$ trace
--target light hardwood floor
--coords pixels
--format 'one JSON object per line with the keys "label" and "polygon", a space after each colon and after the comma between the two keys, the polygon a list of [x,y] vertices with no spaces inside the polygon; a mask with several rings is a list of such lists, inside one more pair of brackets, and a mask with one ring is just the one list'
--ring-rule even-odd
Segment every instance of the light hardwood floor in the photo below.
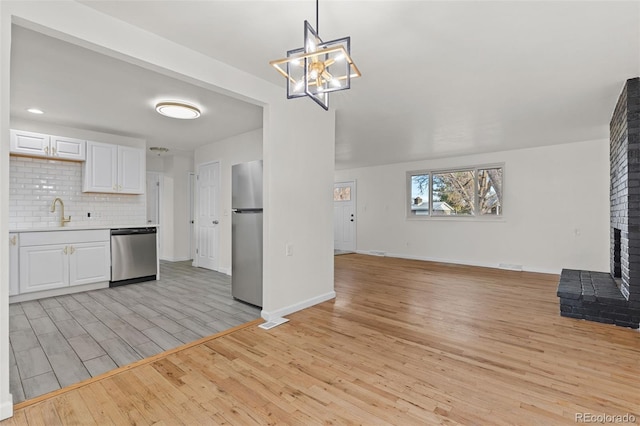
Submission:
{"label": "light hardwood floor", "polygon": [[14,417],[1,425],[103,424],[375,424],[416,425],[432,424],[529,425],[576,424],[576,414],[632,415],[640,421],[640,333],[630,329],[560,317],[556,292],[557,276],[467,267],[351,254],[336,257],[336,299],[291,315],[290,322],[268,331],[257,328],[257,321],[237,330],[140,363],[37,402],[18,406]]}

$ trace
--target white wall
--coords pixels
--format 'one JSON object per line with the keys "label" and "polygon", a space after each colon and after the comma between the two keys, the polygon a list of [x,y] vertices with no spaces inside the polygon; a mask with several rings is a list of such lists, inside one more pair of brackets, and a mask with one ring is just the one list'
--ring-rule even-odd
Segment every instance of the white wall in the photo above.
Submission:
{"label": "white wall", "polygon": [[232,165],[244,162],[263,159],[263,129],[253,131],[215,142],[196,149],[194,155],[195,169],[196,173],[199,165],[216,161],[220,162],[220,204],[219,245],[218,249],[219,259],[219,271],[227,274],[231,273],[231,169]]}
{"label": "white wall", "polygon": [[[525,270],[557,273],[563,268],[571,268],[604,271],[609,271],[609,141],[599,140],[522,150],[336,171],[335,181],[357,180],[357,248],[358,252],[382,251],[391,256],[414,258],[493,267],[503,264],[522,265]],[[425,220],[407,220],[405,211],[406,199],[406,171],[471,166],[504,162],[504,218],[500,220],[471,220],[444,218]]]}
{"label": "white wall", "polygon": [[13,403],[9,387],[9,315],[8,311],[9,287],[8,255],[9,247],[5,239],[9,231],[8,223],[9,211],[9,119],[10,109],[9,98],[10,78],[9,74],[10,66],[11,23],[10,17],[3,13],[3,5],[0,1],[0,235],[2,239],[0,246],[0,420],[11,416],[13,412]]}
{"label": "white wall", "polygon": [[[335,115],[333,111],[325,112],[307,98],[284,102],[281,106],[288,120],[277,119],[269,109],[265,111],[264,137],[265,199],[264,211],[265,223],[264,237],[265,263],[264,286],[270,290],[263,293],[264,306],[262,316],[268,319],[284,315],[325,300],[335,297],[333,282],[333,172],[335,165]],[[287,244],[293,245],[292,256],[284,256]],[[309,208],[309,203],[299,200],[312,200],[313,208]]]}
{"label": "white wall", "polygon": [[[0,123],[0,166],[0,235],[8,235],[8,159],[11,21],[58,37],[179,78],[198,81],[201,86],[264,106],[263,157],[265,161],[264,268],[264,317],[286,314],[333,297],[332,205],[331,198],[334,167],[335,115],[333,111],[326,112],[309,100],[286,100],[283,85],[277,86],[204,55],[100,13],[74,1],[55,1],[12,2],[2,1],[0,5]],[[8,374],[8,245],[0,243],[0,420],[12,414],[12,406]],[[315,201],[314,209],[308,209],[304,203],[292,203],[292,198],[304,194]],[[295,244],[293,256],[287,257],[284,250],[287,242]],[[299,176],[313,176],[312,181]],[[315,128],[310,136],[308,128]]]}

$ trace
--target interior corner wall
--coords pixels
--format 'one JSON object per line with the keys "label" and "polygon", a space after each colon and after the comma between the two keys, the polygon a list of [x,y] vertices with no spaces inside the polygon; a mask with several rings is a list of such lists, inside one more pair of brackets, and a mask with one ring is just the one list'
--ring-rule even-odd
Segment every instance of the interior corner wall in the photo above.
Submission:
{"label": "interior corner wall", "polygon": [[[557,273],[563,268],[609,271],[609,144],[607,140],[599,140],[493,153],[336,171],[335,181],[357,180],[357,252],[381,251],[391,256],[491,267],[503,265],[521,265],[524,270]],[[406,218],[407,197],[405,180],[407,171],[427,169],[443,169],[497,163],[504,163],[503,219],[436,218],[423,220],[410,220]]]}
{"label": "interior corner wall", "polygon": [[218,249],[219,261],[219,271],[231,275],[231,166],[239,163],[263,159],[263,129],[258,129],[208,144],[195,150],[194,155],[194,169],[197,173],[199,165],[216,161],[220,162],[220,194],[219,245]]}

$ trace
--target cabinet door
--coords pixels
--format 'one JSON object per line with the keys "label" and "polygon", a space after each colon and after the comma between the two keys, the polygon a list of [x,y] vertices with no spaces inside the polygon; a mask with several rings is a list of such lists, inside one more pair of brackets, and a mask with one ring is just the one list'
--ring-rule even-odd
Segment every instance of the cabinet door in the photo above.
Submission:
{"label": "cabinet door", "polygon": [[51,136],[50,143],[51,148],[50,153],[53,156],[57,158],[80,161],[84,161],[86,157],[85,149],[86,141],[77,139],[55,136]]}
{"label": "cabinet door", "polygon": [[9,236],[9,296],[20,294],[19,293],[19,235],[16,233],[10,233]]}
{"label": "cabinet door", "polygon": [[106,241],[101,242],[77,243],[71,245],[69,249],[70,286],[106,281],[110,281],[110,244]]}
{"label": "cabinet door", "polygon": [[105,192],[110,193],[117,192],[117,178],[118,146],[116,145],[87,141],[86,146],[87,151],[86,156],[86,161],[83,168],[83,192]]}
{"label": "cabinet door", "polygon": [[20,247],[19,252],[19,260],[20,270],[19,275],[20,289],[20,293],[24,293],[57,288],[68,286],[69,280],[69,271],[68,246],[63,244],[52,245]]}
{"label": "cabinet door", "polygon": [[12,153],[33,156],[42,156],[40,157],[48,156],[50,147],[50,137],[47,135],[38,133],[15,130],[10,130],[10,152]]}
{"label": "cabinet door", "polygon": [[122,146],[118,146],[118,191],[122,193],[139,194],[145,194],[146,161],[145,153],[143,149]]}

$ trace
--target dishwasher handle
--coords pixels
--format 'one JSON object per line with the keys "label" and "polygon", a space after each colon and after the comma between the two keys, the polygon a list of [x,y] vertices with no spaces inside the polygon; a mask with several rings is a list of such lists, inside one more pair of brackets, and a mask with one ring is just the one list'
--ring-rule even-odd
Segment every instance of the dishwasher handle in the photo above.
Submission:
{"label": "dishwasher handle", "polygon": [[147,227],[145,228],[125,228],[111,229],[111,235],[127,235],[148,234],[153,234],[157,233],[157,227]]}

